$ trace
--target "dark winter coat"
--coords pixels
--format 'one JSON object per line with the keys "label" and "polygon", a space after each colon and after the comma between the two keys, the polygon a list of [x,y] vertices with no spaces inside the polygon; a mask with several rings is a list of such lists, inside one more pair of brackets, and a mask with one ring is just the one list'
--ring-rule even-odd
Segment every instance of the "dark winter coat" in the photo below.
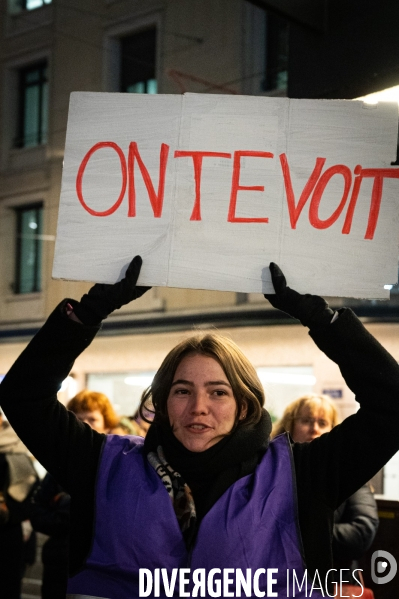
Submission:
{"label": "dark winter coat", "polygon": [[379,523],[378,512],[376,502],[368,484],[366,484],[350,497],[336,510],[334,515],[333,548],[334,563],[345,560],[351,561],[359,559],[368,550],[372,543],[376,534]]}
{"label": "dark winter coat", "polygon": [[31,495],[37,482],[37,477],[31,459],[26,453],[26,449],[8,423],[4,422],[0,427],[0,492],[4,500],[0,508],[0,595],[12,599],[20,599],[21,581],[24,564],[24,546],[21,522],[30,518]]}

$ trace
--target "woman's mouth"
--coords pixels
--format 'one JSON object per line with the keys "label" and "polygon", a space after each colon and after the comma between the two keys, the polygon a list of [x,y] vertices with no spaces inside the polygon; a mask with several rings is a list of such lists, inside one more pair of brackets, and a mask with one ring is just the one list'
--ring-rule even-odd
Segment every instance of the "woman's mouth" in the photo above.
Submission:
{"label": "woman's mouth", "polygon": [[202,432],[210,428],[210,427],[204,424],[194,423],[193,423],[186,426],[187,429],[194,432]]}

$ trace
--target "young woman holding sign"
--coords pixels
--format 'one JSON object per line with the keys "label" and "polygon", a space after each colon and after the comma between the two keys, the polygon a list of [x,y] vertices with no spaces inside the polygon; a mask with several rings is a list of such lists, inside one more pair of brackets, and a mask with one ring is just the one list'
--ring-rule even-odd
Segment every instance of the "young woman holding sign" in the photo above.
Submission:
{"label": "young woman holding sign", "polygon": [[[30,450],[72,497],[71,564],[68,592],[71,598],[129,599],[140,596],[158,596],[157,587],[161,579],[160,597],[171,596],[170,584],[180,596],[215,596],[215,574],[227,596],[251,596],[308,597],[313,586],[312,598],[324,597],[319,587],[327,586],[334,595],[331,550],[331,535],[334,510],[378,471],[399,448],[399,365],[365,329],[349,308],[334,314],[322,297],[300,294],[289,288],[278,266],[270,264],[275,294],[266,296],[273,306],[301,320],[320,349],[338,364],[348,385],[355,392],[362,409],[327,434],[309,443],[291,443],[285,434],[269,443],[271,420],[265,408],[262,386],[252,365],[231,341],[213,333],[185,340],[168,354],[143,398],[143,410],[151,398],[156,417],[145,439],[100,434],[78,420],[57,401],[56,394],[78,355],[90,344],[107,314],[142,295],[148,289],[136,286],[142,258],[134,258],[123,280],[115,285],[95,285],[80,301],[66,300],[59,305],[10,370],[0,386],[0,401],[11,423]],[[307,577],[308,583],[292,592],[292,586]]]}

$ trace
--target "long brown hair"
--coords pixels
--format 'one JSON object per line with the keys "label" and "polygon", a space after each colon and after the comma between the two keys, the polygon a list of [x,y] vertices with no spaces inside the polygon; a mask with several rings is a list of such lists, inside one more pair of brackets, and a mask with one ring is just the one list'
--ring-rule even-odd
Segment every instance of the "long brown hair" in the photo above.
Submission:
{"label": "long brown hair", "polygon": [[[260,421],[265,398],[264,391],[255,369],[235,343],[231,340],[218,334],[209,333],[191,337],[181,342],[168,353],[154,377],[152,383],[143,393],[139,409],[141,417],[146,421],[145,410],[152,411],[157,421],[168,420],[167,401],[177,367],[184,358],[191,354],[197,354],[207,356],[216,360],[223,370],[232,388],[237,405],[236,417],[234,427],[239,426],[251,427]],[[245,418],[241,420],[239,415],[246,410]]]}

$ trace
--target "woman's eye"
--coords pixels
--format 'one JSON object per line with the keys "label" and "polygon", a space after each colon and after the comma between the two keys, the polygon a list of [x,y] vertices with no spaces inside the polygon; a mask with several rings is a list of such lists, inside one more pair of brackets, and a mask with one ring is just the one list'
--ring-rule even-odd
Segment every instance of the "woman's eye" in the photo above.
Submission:
{"label": "woman's eye", "polygon": [[226,391],[222,390],[216,390],[215,389],[214,394],[218,396],[222,396],[226,395]]}
{"label": "woman's eye", "polygon": [[188,390],[186,389],[177,389],[176,388],[175,393],[179,395],[183,394],[187,394],[188,392]]}

